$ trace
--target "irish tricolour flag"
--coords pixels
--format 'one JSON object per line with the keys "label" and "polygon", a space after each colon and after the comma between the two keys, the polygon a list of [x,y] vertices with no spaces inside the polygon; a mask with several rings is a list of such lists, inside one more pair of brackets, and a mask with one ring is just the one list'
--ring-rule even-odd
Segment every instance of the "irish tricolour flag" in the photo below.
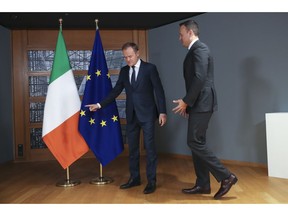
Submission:
{"label": "irish tricolour flag", "polygon": [[79,113],[81,104],[72,70],[70,65],[65,43],[62,33],[62,28],[60,27],[55,53],[52,71],[50,76],[50,80],[48,88],[44,111],[44,115],[42,133],[43,140],[49,149],[64,169],[71,165],[75,161],[88,151],[88,146],[78,130]]}

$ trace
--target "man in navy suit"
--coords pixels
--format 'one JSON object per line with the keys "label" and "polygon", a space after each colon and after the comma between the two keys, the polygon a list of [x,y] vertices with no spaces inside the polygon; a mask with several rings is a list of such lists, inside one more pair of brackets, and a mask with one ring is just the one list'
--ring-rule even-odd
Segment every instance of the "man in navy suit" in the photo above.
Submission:
{"label": "man in navy suit", "polygon": [[140,185],[141,184],[139,162],[140,155],[139,152],[139,148],[140,130],[143,129],[144,142],[146,153],[146,174],[148,182],[143,192],[145,194],[153,193],[156,189],[156,177],[157,157],[154,139],[155,122],[158,117],[159,121],[159,125],[162,126],[166,123],[166,104],[164,91],[157,69],[155,65],[144,61],[140,59],[138,46],[134,43],[129,42],[122,45],[122,51],[127,65],[121,68],[118,80],[116,84],[107,97],[102,101],[96,104],[87,105],[91,111],[95,111],[98,109],[103,108],[113,101],[122,91],[125,87],[126,97],[126,107],[127,129],[127,134],[129,150],[129,163],[130,177],[127,183],[120,186],[121,189],[125,189]]}
{"label": "man in navy suit", "polygon": [[189,48],[183,64],[185,85],[186,87],[186,94],[182,99],[174,100],[177,105],[173,110],[174,112],[184,116],[188,116],[188,130],[187,143],[191,150],[193,155],[194,170],[197,178],[194,187],[182,190],[183,193],[188,194],[209,194],[211,193],[209,172],[211,173],[221,185],[219,190],[214,196],[215,199],[219,199],[229,191],[232,186],[238,181],[237,177],[226,168],[222,164],[218,158],[206,147],[206,133],[212,113],[217,109],[217,102],[216,93],[214,85],[213,59],[206,44],[202,43],[198,38],[199,32],[198,24],[191,19],[180,24],[179,33],[179,39],[184,47]]}

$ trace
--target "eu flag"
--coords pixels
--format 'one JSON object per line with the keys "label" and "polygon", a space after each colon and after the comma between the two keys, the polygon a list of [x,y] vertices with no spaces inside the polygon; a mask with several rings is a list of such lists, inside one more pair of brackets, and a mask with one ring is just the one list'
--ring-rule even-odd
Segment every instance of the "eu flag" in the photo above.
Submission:
{"label": "eu flag", "polygon": [[95,112],[90,112],[88,108],[84,105],[90,104],[94,104],[104,99],[112,89],[112,86],[108,69],[103,48],[99,30],[97,28],[88,72],[86,78],[86,83],[80,111],[79,122],[79,130],[88,145],[96,157],[104,167],[105,166],[119,155],[124,149],[119,115],[115,101],[108,106]]}

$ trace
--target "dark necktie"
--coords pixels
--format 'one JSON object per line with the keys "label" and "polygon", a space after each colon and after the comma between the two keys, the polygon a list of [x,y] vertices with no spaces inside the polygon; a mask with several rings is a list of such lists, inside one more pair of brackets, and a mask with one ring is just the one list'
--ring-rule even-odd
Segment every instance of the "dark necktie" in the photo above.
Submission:
{"label": "dark necktie", "polygon": [[136,85],[136,77],[135,66],[132,66],[132,70],[133,70],[131,79],[131,83],[132,87],[135,87]]}

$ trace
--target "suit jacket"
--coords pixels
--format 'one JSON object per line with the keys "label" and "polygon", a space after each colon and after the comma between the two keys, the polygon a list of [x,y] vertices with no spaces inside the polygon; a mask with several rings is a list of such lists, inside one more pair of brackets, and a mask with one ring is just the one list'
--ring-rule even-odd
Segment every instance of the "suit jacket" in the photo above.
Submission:
{"label": "suit jacket", "polygon": [[183,70],[185,82],[186,90],[186,94],[183,100],[188,105],[187,112],[212,112],[217,110],[217,100],[215,88],[214,83],[214,72],[213,59],[210,53],[210,51],[207,45],[198,40],[192,46],[189,50],[184,60],[183,66]]}
{"label": "suit jacket", "polygon": [[100,102],[101,107],[105,107],[115,99],[122,91],[125,87],[126,97],[126,117],[128,122],[132,121],[134,112],[135,112],[139,121],[144,122],[151,121],[155,121],[159,114],[160,113],[166,113],[166,104],[164,90],[156,66],[153,64],[145,62],[141,60],[141,62],[138,74],[135,88],[134,89],[130,83],[129,76],[129,70],[131,68],[127,65],[121,68],[118,80],[117,80],[116,84],[109,94],[104,100]]}

